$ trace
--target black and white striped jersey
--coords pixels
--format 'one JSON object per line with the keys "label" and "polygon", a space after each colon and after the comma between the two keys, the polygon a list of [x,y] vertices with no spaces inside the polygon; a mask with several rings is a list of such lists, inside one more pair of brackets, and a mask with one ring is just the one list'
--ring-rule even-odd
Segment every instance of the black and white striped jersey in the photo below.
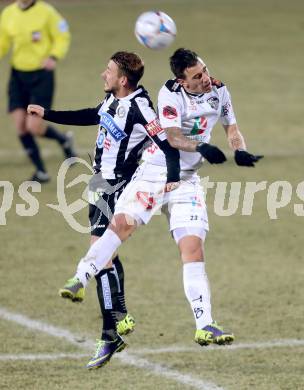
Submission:
{"label": "black and white striped jersey", "polygon": [[63,111],[45,110],[44,119],[57,123],[75,125],[87,125],[98,124],[99,126],[96,140],[94,164],[94,171],[97,173],[101,171],[102,175],[105,179],[113,179],[121,177],[130,178],[133,174],[137,167],[143,151],[148,144],[153,140],[165,153],[168,164],[168,181],[178,181],[179,171],[179,152],[168,144],[165,133],[161,127],[150,98],[146,90],[141,85],[131,94],[123,98],[117,99],[112,93],[107,95],[101,104],[94,108],[90,108],[76,111]]}

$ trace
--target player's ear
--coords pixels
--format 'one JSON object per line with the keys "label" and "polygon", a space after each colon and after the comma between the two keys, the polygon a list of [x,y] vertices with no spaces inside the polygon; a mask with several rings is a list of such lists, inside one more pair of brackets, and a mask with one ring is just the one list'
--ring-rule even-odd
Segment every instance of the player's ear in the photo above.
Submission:
{"label": "player's ear", "polygon": [[125,87],[128,85],[128,80],[126,76],[122,76],[121,79],[121,84],[124,88]]}
{"label": "player's ear", "polygon": [[176,80],[181,86],[186,87],[187,87],[187,83],[185,79],[179,78],[176,79]]}

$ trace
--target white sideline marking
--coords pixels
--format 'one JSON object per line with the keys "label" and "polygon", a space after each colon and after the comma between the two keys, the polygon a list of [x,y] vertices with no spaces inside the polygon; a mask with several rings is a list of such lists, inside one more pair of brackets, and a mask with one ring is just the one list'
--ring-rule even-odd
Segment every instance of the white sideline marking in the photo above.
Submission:
{"label": "white sideline marking", "polygon": [[[160,364],[152,363],[146,359],[140,358],[129,353],[122,352],[114,356],[124,364],[133,366],[138,368],[142,368],[158,376],[161,376],[192,387],[201,390],[224,390],[224,389],[211,382],[198,379],[188,374],[184,374]],[[0,318],[17,323],[32,330],[35,330],[46,333],[52,336],[64,339],[70,343],[84,349],[91,351],[93,345],[94,345],[93,341],[88,340],[88,341],[81,343],[77,342],[78,336],[74,335],[70,331],[41,322],[42,321],[33,320],[23,315],[11,312],[5,309],[0,307]]]}
{"label": "white sideline marking", "polygon": [[14,354],[16,355],[10,354],[0,354],[0,361],[8,361],[13,360],[11,361],[26,360],[32,361],[43,360],[41,361],[48,360],[56,360],[60,359],[67,358],[77,359],[90,356],[88,355],[90,354],[70,353],[63,353],[49,354],[42,353],[38,354]]}
{"label": "white sideline marking", "polygon": [[221,346],[217,346],[213,345],[206,347],[201,347],[199,346],[195,347],[191,347],[175,346],[162,348],[148,349],[145,348],[137,350],[132,350],[132,354],[154,354],[171,353],[194,352],[202,352],[219,351],[223,350],[228,351],[243,349],[263,349],[281,347],[299,347],[304,346],[304,340],[296,339],[284,339],[282,340],[275,340],[262,342],[248,343],[240,343],[231,345]]}

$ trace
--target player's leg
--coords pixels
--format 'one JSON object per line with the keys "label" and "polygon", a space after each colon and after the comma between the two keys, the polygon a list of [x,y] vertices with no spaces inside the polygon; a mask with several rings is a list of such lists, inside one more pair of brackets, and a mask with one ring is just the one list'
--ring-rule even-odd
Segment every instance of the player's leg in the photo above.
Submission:
{"label": "player's leg", "polygon": [[[109,226],[105,232],[91,247],[83,259],[79,262],[75,276],[85,288],[90,279],[101,271],[113,256],[120,246],[142,223],[147,224],[152,217],[161,207],[161,199],[157,201],[151,196],[146,197],[147,193],[158,194],[160,189],[164,189],[164,183],[150,183],[149,181],[133,179],[127,186],[119,198],[115,208],[115,214]],[[140,194],[146,195],[143,200]],[[155,187],[150,191],[151,185]]]}
{"label": "player's leg", "polygon": [[[45,167],[40,154],[39,148],[33,136],[27,131],[26,122],[27,113],[26,112],[26,108],[29,102],[29,95],[20,72],[13,70],[12,69],[9,81],[8,90],[8,110],[16,129],[21,144],[36,169],[36,173],[39,172],[42,179],[41,182],[45,182],[49,180]],[[37,178],[35,173],[31,179],[36,180]]]}
{"label": "player's leg", "polygon": [[190,305],[195,319],[196,327],[195,341],[201,345],[207,345],[211,343],[224,344],[230,343],[235,339],[232,333],[223,331],[212,319],[211,308],[211,296],[208,278],[206,271],[205,264],[204,242],[206,234],[209,228],[206,208],[201,189],[193,183],[192,195],[191,192],[191,185],[186,183],[181,185],[176,196],[177,202],[173,201],[170,207],[170,227],[174,238],[178,246],[183,264],[183,281],[185,294]]}
{"label": "player's leg", "polygon": [[[73,135],[71,131],[65,133],[61,132],[52,125],[46,123],[40,118],[33,116],[29,116],[28,121],[28,129],[34,135],[44,137],[58,142],[62,148],[66,158],[76,157],[76,153],[74,149],[73,140]],[[38,104],[47,109],[51,108],[54,93],[55,85],[54,72],[52,71],[40,70],[42,71],[37,72],[36,79],[31,81],[30,87],[30,104]]]}

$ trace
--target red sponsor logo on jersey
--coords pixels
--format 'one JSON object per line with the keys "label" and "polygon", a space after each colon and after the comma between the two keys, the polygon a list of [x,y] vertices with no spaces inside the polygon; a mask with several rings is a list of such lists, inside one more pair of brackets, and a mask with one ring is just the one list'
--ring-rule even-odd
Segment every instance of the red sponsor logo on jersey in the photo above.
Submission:
{"label": "red sponsor logo on jersey", "polygon": [[174,119],[178,116],[177,112],[175,108],[171,106],[165,106],[163,109],[163,116],[167,118],[168,119]]}
{"label": "red sponsor logo on jersey", "polygon": [[109,138],[105,138],[104,143],[103,145],[104,149],[109,150],[111,146],[111,140]]}
{"label": "red sponsor logo on jersey", "polygon": [[156,202],[154,198],[152,193],[138,191],[136,194],[136,196],[139,202],[143,205],[146,210],[151,210],[156,204]]}
{"label": "red sponsor logo on jersey", "polygon": [[159,149],[157,145],[153,143],[153,144],[148,147],[147,150],[148,153],[153,154]]}
{"label": "red sponsor logo on jersey", "polygon": [[160,124],[158,119],[154,119],[154,120],[148,123],[145,127],[149,135],[152,137],[159,133],[161,133],[163,130]]}

